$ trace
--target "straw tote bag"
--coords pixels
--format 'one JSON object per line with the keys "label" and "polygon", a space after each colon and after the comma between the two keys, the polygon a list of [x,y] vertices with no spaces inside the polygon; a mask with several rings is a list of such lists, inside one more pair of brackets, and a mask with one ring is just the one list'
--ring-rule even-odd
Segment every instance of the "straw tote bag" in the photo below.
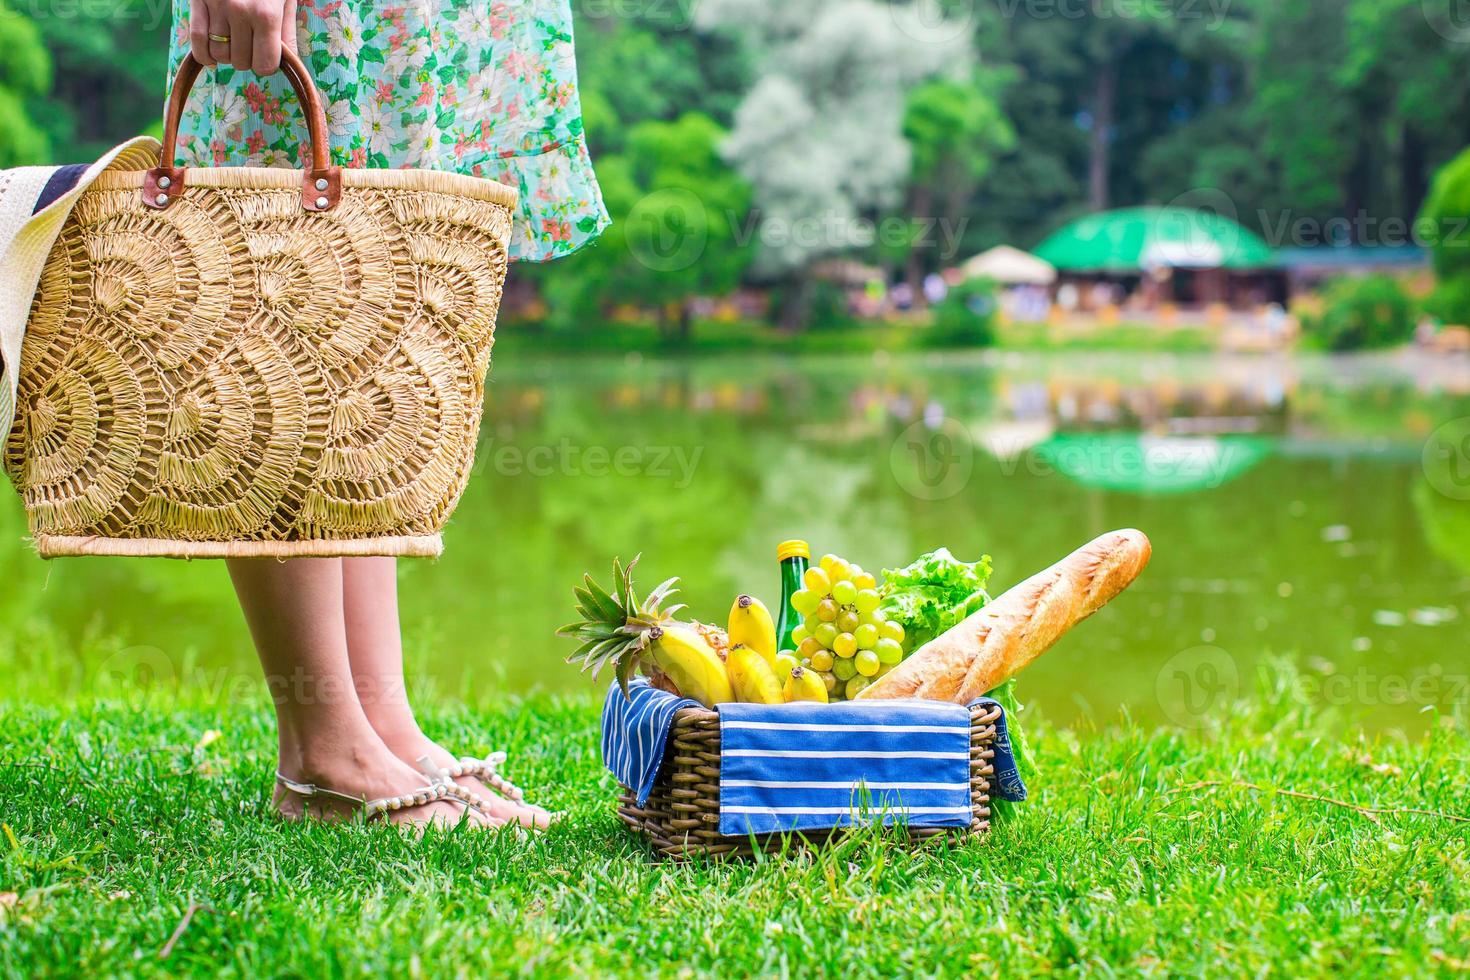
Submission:
{"label": "straw tote bag", "polygon": [[345,170],[331,164],[323,104],[300,58],[285,50],[282,63],[308,124],[311,170],[173,167],[179,118],[201,65],[185,56],[171,90],[158,167],[105,172],[79,197],[47,259],[27,322],[20,361],[17,417],[5,447],[5,466],[23,497],[35,546],[43,557],[70,555],[252,556],[437,555],[441,531],[471,473],[496,315],[506,269],[515,191],[494,181],[428,170]]}

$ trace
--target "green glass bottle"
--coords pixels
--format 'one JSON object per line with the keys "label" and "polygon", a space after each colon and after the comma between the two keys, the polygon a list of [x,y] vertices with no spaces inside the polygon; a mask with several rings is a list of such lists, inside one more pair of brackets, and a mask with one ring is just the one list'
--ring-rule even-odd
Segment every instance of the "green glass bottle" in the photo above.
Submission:
{"label": "green glass bottle", "polygon": [[795,611],[791,604],[792,595],[802,587],[802,578],[808,568],[810,559],[810,548],[806,541],[793,539],[779,543],[777,552],[781,573],[781,598],[777,622],[778,651],[793,650],[797,647],[791,638],[793,631],[802,621],[802,616]]}

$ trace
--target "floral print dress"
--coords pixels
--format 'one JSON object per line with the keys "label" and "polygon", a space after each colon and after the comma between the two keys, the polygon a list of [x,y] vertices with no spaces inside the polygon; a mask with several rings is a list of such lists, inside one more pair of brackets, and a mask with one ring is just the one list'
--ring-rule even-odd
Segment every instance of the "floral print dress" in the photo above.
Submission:
{"label": "floral print dress", "polygon": [[[521,205],[510,247],[511,258],[537,261],[569,254],[596,237],[609,222],[585,144],[578,98],[569,0],[299,0],[298,49],[323,96],[335,163],[349,167],[438,169],[487,177],[519,188]],[[221,66],[203,72],[185,109],[178,138],[180,162],[186,166],[302,166],[307,150],[305,127],[295,96],[282,73],[263,77]],[[189,49],[189,1],[174,0],[170,73]]]}

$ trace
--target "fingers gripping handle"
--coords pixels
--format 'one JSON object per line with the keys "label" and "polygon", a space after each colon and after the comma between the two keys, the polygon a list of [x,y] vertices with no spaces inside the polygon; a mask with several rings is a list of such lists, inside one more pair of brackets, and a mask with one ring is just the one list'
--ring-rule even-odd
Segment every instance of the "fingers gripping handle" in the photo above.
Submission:
{"label": "fingers gripping handle", "polygon": [[[302,174],[302,207],[312,212],[331,209],[339,200],[341,187],[340,169],[331,163],[326,118],[321,98],[304,64],[296,53],[285,47],[281,53],[281,67],[296,94],[306,120],[312,165]],[[165,208],[183,193],[187,169],[174,166],[178,128],[190,92],[202,68],[192,54],[185,54],[171,89],[166,111],[162,145],[158,166],[146,172],[141,194],[144,205],[157,209]]]}

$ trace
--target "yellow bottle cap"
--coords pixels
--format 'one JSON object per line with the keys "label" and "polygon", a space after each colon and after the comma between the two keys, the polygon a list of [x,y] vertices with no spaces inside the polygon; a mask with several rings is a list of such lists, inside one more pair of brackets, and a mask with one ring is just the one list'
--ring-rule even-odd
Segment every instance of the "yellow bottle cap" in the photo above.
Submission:
{"label": "yellow bottle cap", "polygon": [[802,557],[810,559],[811,555],[809,544],[805,540],[794,539],[780,542],[777,549],[778,562],[794,557]]}

